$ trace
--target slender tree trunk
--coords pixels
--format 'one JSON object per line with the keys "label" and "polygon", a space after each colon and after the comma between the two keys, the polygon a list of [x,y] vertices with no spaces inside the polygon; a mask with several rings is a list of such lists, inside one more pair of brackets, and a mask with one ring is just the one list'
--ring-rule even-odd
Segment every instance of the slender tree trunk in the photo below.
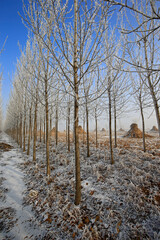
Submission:
{"label": "slender tree trunk", "polygon": [[26,128],[25,133],[26,131],[26,137],[28,137],[28,130],[27,119],[26,121]]}
{"label": "slender tree trunk", "polygon": [[50,168],[49,153],[49,121],[48,106],[48,80],[46,76],[45,83],[45,101],[46,117],[46,157],[47,171],[47,175],[49,178],[50,174]]}
{"label": "slender tree trunk", "polygon": [[25,144],[26,134],[26,98],[27,84],[26,85],[25,90],[25,94],[24,109],[24,114],[23,129],[23,152],[25,152],[26,148]]}
{"label": "slender tree trunk", "polygon": [[[14,126],[12,130],[13,139],[16,141],[16,124],[14,124]],[[1,129],[1,131],[2,131],[2,130]]]}
{"label": "slender tree trunk", "polygon": [[26,131],[26,102],[25,104],[24,117],[23,130],[23,152],[25,152],[26,148],[25,150],[25,145]]}
{"label": "slender tree trunk", "polygon": [[44,145],[46,141],[45,140],[45,135],[46,137],[45,131],[46,127],[45,129],[45,116],[44,119],[44,138],[43,139]]}
{"label": "slender tree trunk", "polygon": [[37,133],[37,98],[36,101],[35,105],[34,118],[34,122],[33,137],[33,160],[35,163],[36,159],[36,147]]}
{"label": "slender tree trunk", "polygon": [[20,114],[20,148],[22,148],[22,114]]}
{"label": "slender tree trunk", "polygon": [[29,129],[28,142],[27,155],[31,154],[30,153],[30,142],[31,138],[32,124],[32,102],[31,105],[29,115]]}
{"label": "slender tree trunk", "polygon": [[79,110],[78,101],[79,96],[78,95],[78,76],[77,57],[77,48],[78,44],[77,37],[77,4],[78,6],[77,0],[74,0],[74,61],[73,65],[74,75],[74,90],[75,94],[74,99],[74,129],[75,147],[75,176],[76,180],[75,191],[75,204],[78,205],[80,204],[81,200],[81,185],[80,168],[80,158],[79,145],[79,141],[78,122],[78,114]]}
{"label": "slender tree trunk", "polygon": [[36,125],[36,141],[37,143],[38,136],[37,132],[38,132],[37,126],[38,128],[38,120],[37,122],[38,116],[38,104],[37,106],[37,113],[36,122],[37,120]]}
{"label": "slender tree trunk", "polygon": [[50,129],[49,136],[50,140],[49,140],[51,144],[51,136],[52,124],[52,114],[50,114]]}
{"label": "slender tree trunk", "polygon": [[18,118],[17,120],[17,135],[16,133],[17,137],[16,138],[18,144],[19,142],[19,127]]}
{"label": "slender tree trunk", "polygon": [[42,135],[41,122],[41,116],[40,118],[40,143],[42,140]]}
{"label": "slender tree trunk", "polygon": [[141,115],[142,123],[142,127],[143,141],[143,148],[144,152],[146,152],[146,148],[145,139],[145,126],[144,117],[142,103],[141,98],[140,101],[140,107]]}
{"label": "slender tree trunk", "polygon": [[83,118],[83,144],[85,144],[85,115]]}
{"label": "slender tree trunk", "polygon": [[39,81],[39,77],[37,80],[36,96],[35,106],[34,117],[34,125],[33,140],[33,160],[35,163],[36,159],[36,147],[37,133],[37,117],[38,103],[38,93]]}
{"label": "slender tree trunk", "polygon": [[90,153],[89,142],[89,120],[88,107],[87,102],[86,104],[86,123],[87,137],[87,157],[90,157]]}
{"label": "slender tree trunk", "polygon": [[[150,72],[149,74],[148,72],[148,78],[147,76],[150,91],[152,98],[153,102],[156,115],[157,122],[159,133],[159,138],[160,136],[160,113],[159,108],[158,101],[155,94],[153,86],[151,82]],[[148,57],[147,52],[147,41],[148,40],[144,39],[144,44],[145,54],[146,68],[149,69]]]}
{"label": "slender tree trunk", "polygon": [[[31,126],[31,141],[33,138],[33,129]],[[32,124],[30,125],[32,126]]]}
{"label": "slender tree trunk", "polygon": [[150,88],[150,90],[153,102],[156,115],[157,122],[159,133],[159,138],[160,136],[160,113],[157,99],[156,98],[153,88],[153,87],[150,80],[150,76],[148,76],[148,81]]}
{"label": "slender tree trunk", "polygon": [[68,147],[68,116],[66,119],[66,147]]}
{"label": "slender tree trunk", "polygon": [[98,146],[98,135],[97,124],[98,126],[97,121],[97,116],[95,116],[95,122],[96,130],[95,128],[96,132],[96,149]]}
{"label": "slender tree trunk", "polygon": [[55,129],[55,133],[56,147],[58,144],[58,107],[56,103],[56,118]]}
{"label": "slender tree trunk", "polygon": [[117,145],[117,119],[116,106],[116,102],[114,97],[114,138],[115,136],[114,141],[114,146],[116,149]]}
{"label": "slender tree trunk", "polygon": [[112,139],[112,118],[111,103],[111,91],[110,86],[108,90],[109,105],[109,136],[110,148],[110,152],[111,164],[114,164],[113,154]]}
{"label": "slender tree trunk", "polygon": [[68,150],[70,153],[70,104],[69,102],[68,111]]}
{"label": "slender tree trunk", "polygon": [[17,141],[17,134],[16,125],[15,123],[14,134],[14,140]]}
{"label": "slender tree trunk", "polygon": [[26,133],[25,135],[26,131],[25,133],[26,127],[26,114],[24,117],[23,130],[23,151],[24,153],[26,149],[25,148],[25,143]]}

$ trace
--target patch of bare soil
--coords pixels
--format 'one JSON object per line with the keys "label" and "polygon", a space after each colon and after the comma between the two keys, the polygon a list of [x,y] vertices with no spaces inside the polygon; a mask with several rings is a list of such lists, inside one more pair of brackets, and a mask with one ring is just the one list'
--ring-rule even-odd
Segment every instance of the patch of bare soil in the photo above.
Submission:
{"label": "patch of bare soil", "polygon": [[13,147],[13,146],[10,145],[2,142],[0,144],[0,151],[8,151],[14,148]]}

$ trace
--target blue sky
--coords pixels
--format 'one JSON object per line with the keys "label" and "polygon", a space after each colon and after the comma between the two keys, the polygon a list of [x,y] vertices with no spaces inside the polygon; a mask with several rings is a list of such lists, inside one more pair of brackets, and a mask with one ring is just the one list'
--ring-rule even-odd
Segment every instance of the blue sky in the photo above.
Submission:
{"label": "blue sky", "polygon": [[18,14],[18,13],[23,14],[22,4],[22,0],[0,0],[0,50],[7,36],[8,37],[5,46],[4,50],[0,56],[0,64],[1,66],[0,71],[3,72],[2,94],[3,102],[3,108],[5,109],[8,100],[10,89],[12,76],[15,71],[16,61],[16,59],[20,57],[20,52],[18,44],[18,41],[22,47],[24,47],[27,39],[27,30],[25,26],[23,24],[21,18]]}

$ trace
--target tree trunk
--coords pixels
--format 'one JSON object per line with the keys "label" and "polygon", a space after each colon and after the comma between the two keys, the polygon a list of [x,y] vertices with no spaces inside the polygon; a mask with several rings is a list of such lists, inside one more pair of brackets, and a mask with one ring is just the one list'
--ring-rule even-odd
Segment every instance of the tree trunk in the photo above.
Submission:
{"label": "tree trunk", "polygon": [[33,140],[33,160],[35,163],[36,159],[36,147],[37,133],[37,115],[38,101],[38,93],[39,81],[39,77],[37,80],[36,96],[35,106],[34,121]]}
{"label": "tree trunk", "polygon": [[45,116],[44,119],[44,133],[43,137],[44,135],[43,139],[44,145],[45,143],[45,128],[46,130],[45,125]]}
{"label": "tree trunk", "polygon": [[160,113],[158,104],[158,100],[157,100],[154,92],[153,87],[150,80],[150,74],[148,77],[148,81],[150,88],[150,90],[153,102],[156,115],[157,122],[159,133],[159,138],[160,136]]}
{"label": "tree trunk", "polygon": [[68,150],[70,153],[70,104],[69,102],[68,111]]}
{"label": "tree trunk", "polygon": [[51,144],[51,136],[52,124],[52,114],[50,114],[50,126],[49,139],[50,137],[49,141]]}
{"label": "tree trunk", "polygon": [[85,115],[83,118],[83,144],[85,144],[85,131],[84,133],[85,129]]}
{"label": "tree trunk", "polygon": [[36,159],[36,147],[37,133],[37,99],[35,105],[34,119],[34,123],[33,136],[33,160],[35,163]]}
{"label": "tree trunk", "polygon": [[26,131],[26,108],[24,111],[24,117],[23,130],[23,152],[25,152],[26,148],[25,150],[25,145]]}
{"label": "tree trunk", "polygon": [[19,132],[18,127],[19,129],[18,118],[17,121],[17,131],[16,138],[18,144],[19,142]]}
{"label": "tree trunk", "polygon": [[26,116],[24,117],[23,130],[23,151],[24,153],[26,149],[25,148],[25,141],[26,133],[25,135],[26,131],[25,133],[26,128],[25,130],[26,125],[25,127],[26,123]]}
{"label": "tree trunk", "polygon": [[46,118],[46,157],[47,171],[47,175],[49,178],[50,174],[50,168],[49,153],[49,121],[48,106],[48,80],[46,76],[45,83],[45,102]]}
{"label": "tree trunk", "polygon": [[117,145],[117,119],[116,106],[116,102],[114,97],[114,146],[116,149]]}
{"label": "tree trunk", "polygon": [[95,116],[95,122],[96,130],[95,128],[96,132],[96,149],[98,146],[98,138],[97,125],[98,125],[97,122],[97,116]]}
{"label": "tree trunk", "polygon": [[26,131],[26,137],[28,137],[28,129],[27,120],[26,122],[26,128],[25,133]]}
{"label": "tree trunk", "polygon": [[78,99],[78,76],[77,57],[77,48],[78,44],[77,37],[77,4],[77,0],[74,0],[74,61],[73,65],[74,75],[74,90],[75,94],[74,99],[74,129],[75,147],[75,184],[76,182],[75,189],[75,204],[78,205],[80,204],[81,200],[81,185],[80,168],[80,158],[79,145],[79,141],[78,122],[78,114],[79,110]]}
{"label": "tree trunk", "polygon": [[40,118],[40,143],[42,140],[42,135],[41,122],[41,116]]}
{"label": "tree trunk", "polygon": [[20,148],[22,148],[22,114],[20,114]]}
{"label": "tree trunk", "polygon": [[68,116],[66,119],[66,147],[68,147]]}
{"label": "tree trunk", "polygon": [[56,147],[58,144],[58,107],[56,103],[56,118],[55,129],[55,133]]}
{"label": "tree trunk", "polygon": [[111,91],[110,86],[108,90],[109,105],[109,135],[110,149],[110,154],[111,164],[114,164],[113,154],[112,139],[112,119],[111,104]]}
{"label": "tree trunk", "polygon": [[[31,141],[33,138],[33,129],[31,126]],[[32,124],[30,125],[32,126]]]}
{"label": "tree trunk", "polygon": [[29,131],[28,140],[28,144],[27,155],[31,154],[30,153],[30,141],[31,137],[32,125],[32,114],[31,116],[32,112],[32,104],[31,104],[29,116]]}
{"label": "tree trunk", "polygon": [[87,137],[87,157],[90,157],[90,153],[89,144],[89,120],[88,107],[86,102],[86,123]]}
{"label": "tree trunk", "polygon": [[143,148],[144,152],[146,152],[146,148],[145,139],[145,126],[144,117],[142,103],[140,98],[140,107],[141,115],[142,123],[142,127],[143,141]]}
{"label": "tree trunk", "polygon": [[[158,101],[156,97],[152,83],[151,84],[150,71],[148,74],[148,78],[147,76],[150,91],[152,98],[153,102],[156,115],[157,122],[159,133],[159,138],[160,136],[160,113],[159,108]],[[148,58],[147,51],[147,41],[145,38],[144,43],[145,55],[146,67],[148,70],[149,68]]]}

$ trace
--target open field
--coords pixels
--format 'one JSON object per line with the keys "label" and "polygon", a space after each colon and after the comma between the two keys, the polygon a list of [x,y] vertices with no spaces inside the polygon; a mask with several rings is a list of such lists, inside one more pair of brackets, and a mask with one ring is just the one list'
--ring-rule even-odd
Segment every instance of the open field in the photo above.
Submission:
{"label": "open field", "polygon": [[[110,165],[110,156],[108,148],[108,136],[104,133],[100,132],[98,136],[99,146],[95,148],[95,133],[91,133],[90,158],[86,158],[86,145],[81,142],[80,150],[81,158],[81,177],[82,201],[79,206],[75,206],[74,201],[74,190],[75,186],[74,171],[74,152],[73,143],[71,143],[71,151],[67,152],[65,140],[65,133],[59,134],[59,143],[56,147],[53,136],[50,146],[50,155],[51,175],[49,179],[46,176],[45,147],[44,143],[37,141],[37,152],[36,165],[32,160],[32,152],[29,157],[19,149],[18,151],[18,146],[12,141],[13,150],[18,152],[17,159],[14,156],[14,170],[16,167],[16,172],[12,174],[10,169],[10,175],[5,175],[1,172],[2,179],[1,196],[1,200],[5,207],[10,195],[10,185],[7,189],[3,183],[10,180],[10,176],[16,173],[21,175],[21,181],[17,180],[19,175],[16,174],[17,182],[21,183],[22,210],[20,206],[17,209],[13,207],[12,211],[8,208],[1,209],[1,220],[6,222],[6,227],[1,229],[3,236],[11,236],[18,231],[27,239],[40,240],[54,239],[65,240],[75,239],[98,240],[118,239],[122,240],[137,239],[160,239],[160,139],[157,137],[147,139],[147,150],[144,154],[142,150],[142,139],[122,138],[121,133],[118,138],[118,147],[114,149],[114,155],[115,165]],[[30,209],[31,206],[33,213],[29,213],[32,218],[25,217],[27,222],[22,221],[20,217],[19,211]],[[9,155],[5,155],[8,159],[5,166],[2,160],[1,162],[2,170],[11,163]],[[35,228],[28,227],[28,220]],[[7,154],[12,154],[12,148],[10,153],[7,148]],[[15,197],[15,206],[17,205],[16,201],[17,197]],[[3,146],[5,151],[6,142]],[[22,229],[27,226],[26,231]],[[3,214],[4,210],[8,212]],[[37,230],[41,227],[41,231]],[[5,139],[10,139],[6,136]]]}
{"label": "open field", "polygon": [[[119,149],[123,148],[126,149],[139,149],[143,150],[143,142],[142,138],[136,138],[124,137],[127,133],[127,131],[121,131],[117,132],[117,144]],[[146,133],[152,137],[150,138],[146,137],[146,149],[149,151],[155,151],[155,154],[158,154],[160,147],[160,139],[158,136],[158,132],[153,132],[149,131]],[[102,132],[103,131],[98,131],[98,148],[104,150],[104,148],[108,149],[109,147],[109,136],[108,131]],[[90,132],[89,139],[90,142],[92,146],[95,146],[96,139],[95,132]],[[58,133],[59,139],[59,141],[65,143],[66,141],[66,133],[64,132],[60,132]],[[86,134],[86,132],[83,137],[83,134],[81,134],[79,136],[81,144],[86,144]],[[73,142],[73,135],[71,132],[71,142]],[[113,135],[113,147],[114,145],[114,133]],[[54,135],[52,135],[52,140],[54,140]],[[84,138],[84,143],[83,141]]]}

